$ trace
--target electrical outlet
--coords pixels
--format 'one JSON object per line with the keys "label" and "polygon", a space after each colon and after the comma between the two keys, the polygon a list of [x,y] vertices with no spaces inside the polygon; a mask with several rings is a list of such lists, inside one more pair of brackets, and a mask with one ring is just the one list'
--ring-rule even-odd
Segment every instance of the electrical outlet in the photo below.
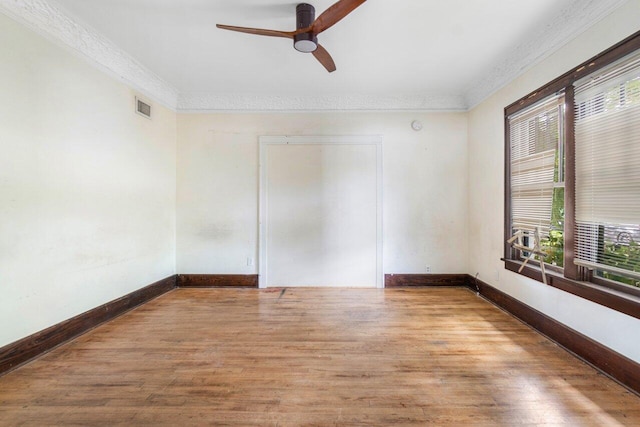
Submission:
{"label": "electrical outlet", "polygon": [[431,273],[431,266],[427,265],[425,268],[425,272],[427,273]]}

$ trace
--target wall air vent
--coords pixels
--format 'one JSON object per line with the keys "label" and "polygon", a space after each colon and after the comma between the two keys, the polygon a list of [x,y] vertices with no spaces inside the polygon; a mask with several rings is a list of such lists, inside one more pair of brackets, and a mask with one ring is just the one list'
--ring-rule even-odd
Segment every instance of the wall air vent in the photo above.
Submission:
{"label": "wall air vent", "polygon": [[151,119],[151,112],[152,108],[150,104],[143,100],[137,97],[135,98],[136,104],[136,113],[145,117],[149,119]]}

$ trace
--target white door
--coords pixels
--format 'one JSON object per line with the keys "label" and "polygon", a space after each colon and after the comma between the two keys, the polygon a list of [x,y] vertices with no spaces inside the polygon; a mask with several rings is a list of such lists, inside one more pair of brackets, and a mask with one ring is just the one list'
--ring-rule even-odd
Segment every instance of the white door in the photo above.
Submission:
{"label": "white door", "polygon": [[381,200],[381,144],[379,139],[354,137],[262,137],[261,142],[261,184],[260,287],[322,286],[361,287],[382,287]]}

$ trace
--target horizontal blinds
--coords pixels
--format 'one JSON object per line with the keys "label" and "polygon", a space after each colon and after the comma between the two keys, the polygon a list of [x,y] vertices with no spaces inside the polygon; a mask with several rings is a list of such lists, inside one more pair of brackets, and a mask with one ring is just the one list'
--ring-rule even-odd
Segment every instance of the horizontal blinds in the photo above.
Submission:
{"label": "horizontal blinds", "polygon": [[563,102],[563,97],[555,96],[528,109],[509,117],[509,123],[511,158],[511,191],[512,225],[513,230],[534,230],[539,227],[543,234],[548,234],[550,226],[554,185],[554,175],[559,134],[560,107]]}
{"label": "horizontal blinds", "polygon": [[575,264],[595,270],[600,270],[640,279],[640,241],[640,230],[637,225],[623,224],[611,224],[576,222],[576,243]]}
{"label": "horizontal blinds", "polygon": [[576,264],[594,269],[618,273],[625,272],[628,276],[637,277],[640,272],[640,165],[640,54],[634,54],[576,83],[575,92],[575,113],[576,253]]}
{"label": "horizontal blinds", "polygon": [[554,182],[555,150],[550,150],[512,162],[512,225],[515,230],[534,230],[539,226],[543,232],[547,233],[550,225]]}

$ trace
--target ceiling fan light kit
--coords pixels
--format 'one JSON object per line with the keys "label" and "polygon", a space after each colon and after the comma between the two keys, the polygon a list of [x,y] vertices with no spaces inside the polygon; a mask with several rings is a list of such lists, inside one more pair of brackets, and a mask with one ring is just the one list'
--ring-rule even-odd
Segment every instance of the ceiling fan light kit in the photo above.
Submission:
{"label": "ceiling fan light kit", "polygon": [[[315,9],[312,5],[305,3],[297,4],[296,11],[297,23],[296,30],[303,30],[310,27],[313,23],[315,19]],[[314,52],[317,48],[318,43],[317,36],[312,32],[308,32],[304,33],[301,33],[294,35],[294,48],[299,51],[305,53],[309,53]]]}
{"label": "ceiling fan light kit", "polygon": [[250,34],[293,39],[295,49],[304,53],[312,53],[317,60],[324,66],[327,71],[332,72],[336,70],[335,64],[331,56],[318,42],[317,36],[337,23],[359,6],[367,0],[340,0],[324,11],[316,20],[315,17],[315,9],[312,5],[305,3],[298,4],[296,8],[296,30],[289,32],[285,31],[240,27],[217,24],[217,28]]}

